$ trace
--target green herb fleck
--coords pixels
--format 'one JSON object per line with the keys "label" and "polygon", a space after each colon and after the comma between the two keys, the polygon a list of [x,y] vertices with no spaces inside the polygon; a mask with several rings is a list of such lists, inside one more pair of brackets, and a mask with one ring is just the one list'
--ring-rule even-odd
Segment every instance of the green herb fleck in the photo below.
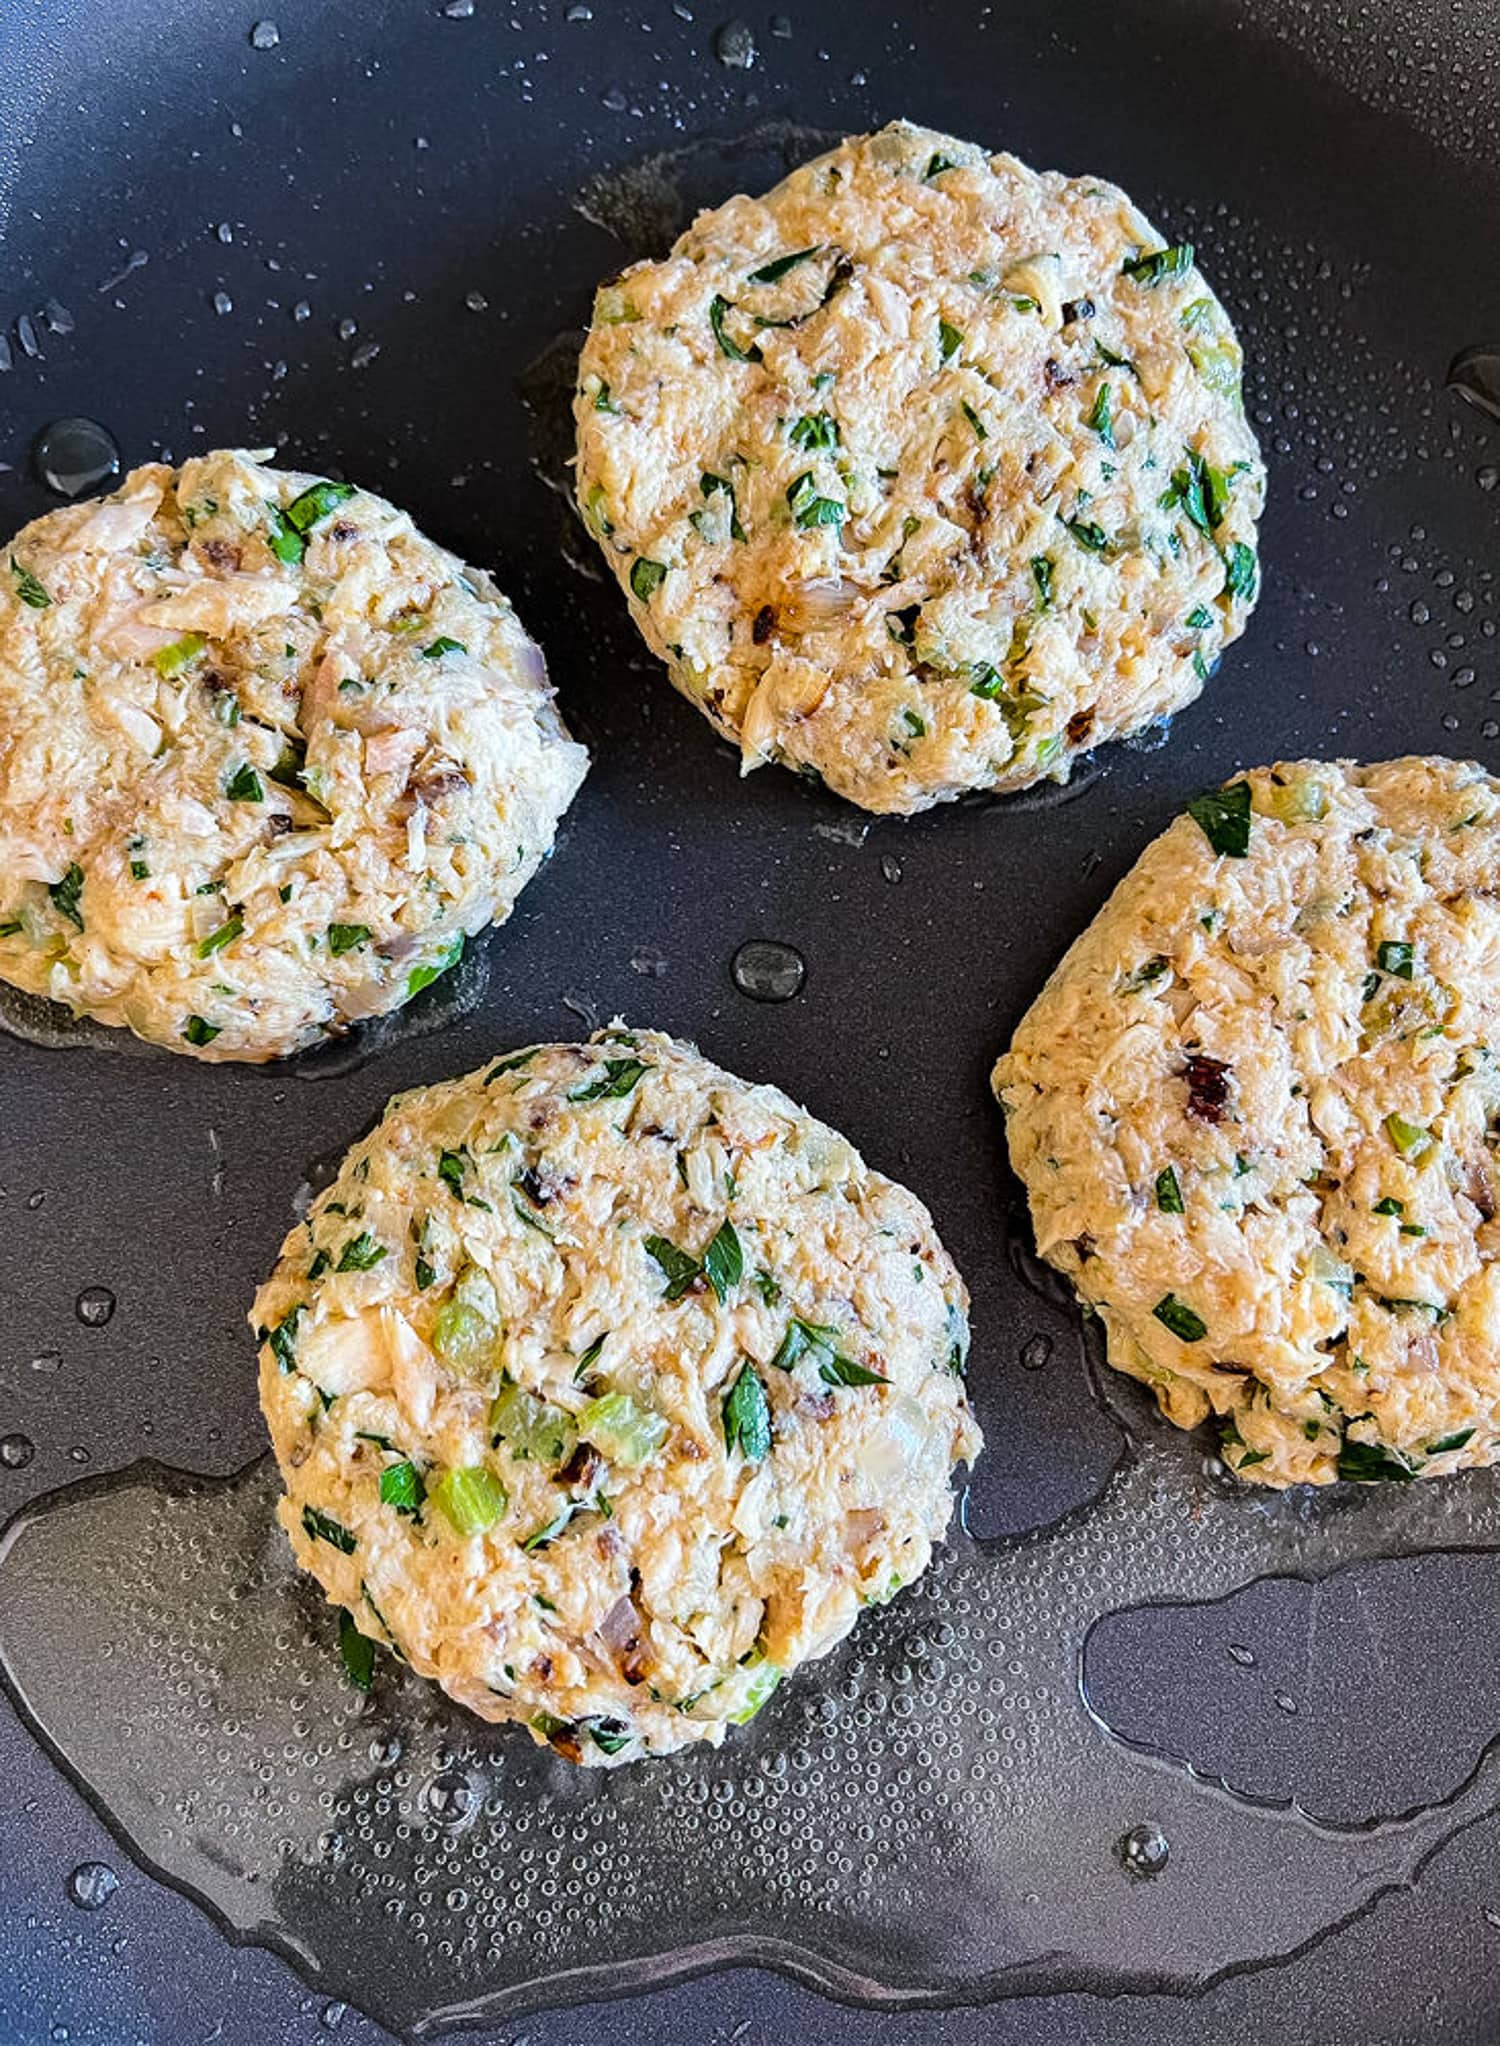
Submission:
{"label": "green herb fleck", "polygon": [[665,579],[668,572],[666,564],[642,557],[633,562],[629,577],[631,591],[640,602],[647,603]]}
{"label": "green herb fleck", "polygon": [[1408,981],[1413,978],[1414,948],[1410,941],[1383,941],[1377,947],[1376,960],[1381,972]]}
{"label": "green herb fleck", "polygon": [[353,485],[320,479],[297,497],[286,508],[286,521],[297,534],[304,535],[316,524],[331,513],[337,506],[355,495]]}
{"label": "green herb fleck", "polygon": [[832,416],[825,412],[805,415],[797,419],[788,430],[788,438],[791,444],[807,452],[828,453],[837,449],[840,443],[839,426]]}
{"label": "green herb fleck", "polygon": [[225,785],[225,793],[228,800],[258,803],[264,800],[263,784],[254,766],[247,762],[241,764]]}
{"label": "green herb fleck", "polygon": [[330,953],[336,957],[367,944],[373,936],[370,928],[361,924],[332,923],[327,928],[327,942]]}
{"label": "green herb fleck", "polygon": [[85,928],[80,906],[80,899],[85,877],[82,867],[75,862],[68,865],[59,881],[48,886],[48,895],[58,914],[74,924],[80,931]]}
{"label": "green herb fleck", "polygon": [[468,654],[466,645],[446,635],[440,635],[422,650],[422,659],[434,660],[450,653]]}
{"label": "green herb fleck", "polygon": [[1223,594],[1248,600],[1254,595],[1257,579],[1257,561],[1254,549],[1242,541],[1235,541],[1225,556],[1226,575]]}
{"label": "green herb fleck", "polygon": [[764,1386],[752,1365],[747,1363],[742,1369],[726,1399],[723,1411],[723,1422],[726,1450],[731,1453],[738,1447],[747,1464],[758,1465],[763,1462],[771,1447],[771,1423],[769,1406]]}
{"label": "green herb fleck", "polygon": [[362,1231],[344,1245],[335,1268],[338,1273],[363,1272],[372,1269],[387,1256],[387,1247],[381,1243],[368,1231]]}
{"label": "green herb fleck", "polygon": [[1202,1340],[1207,1334],[1207,1325],[1192,1307],[1169,1292],[1153,1308],[1152,1313],[1166,1328],[1183,1342],[1190,1343]]}
{"label": "green herb fleck", "polygon": [[1405,1482],[1413,1480],[1419,1473],[1400,1454],[1382,1444],[1351,1441],[1346,1438],[1340,1448],[1337,1460],[1338,1478],[1351,1482],[1366,1483],[1386,1481]]}
{"label": "green herb fleck", "polygon": [[1181,277],[1191,268],[1194,260],[1194,249],[1191,243],[1186,242],[1140,253],[1122,262],[1122,274],[1146,286],[1154,286],[1164,279]]}
{"label": "green herb fleck", "polygon": [[25,569],[13,554],[9,558],[9,566],[15,582],[17,596],[22,603],[33,609],[48,608],[52,602],[48,592],[34,574]]}
{"label": "green herb fleck", "polygon": [[743,363],[755,363],[762,360],[761,349],[753,343],[748,349],[740,346],[726,330],[724,322],[727,312],[731,309],[728,301],[721,296],[715,296],[709,306],[709,321],[716,341],[721,353],[731,360]]}
{"label": "green herb fleck", "polygon": [[352,1554],[357,1546],[357,1538],[336,1519],[309,1505],[304,1505],[301,1518],[304,1530],[311,1539],[320,1540],[345,1554]]}
{"label": "green herb fleck", "polygon": [[946,363],[956,357],[962,347],[964,338],[962,332],[954,327],[945,319],[939,319],[939,337],[941,360]]}
{"label": "green herb fleck", "polygon": [[813,246],[777,257],[747,275],[750,283],[765,284],[777,282],[797,266],[820,253],[821,245]]}
{"label": "green herb fleck", "polygon": [[1161,1212],[1180,1215],[1185,1212],[1183,1199],[1175,1168],[1169,1164],[1157,1176],[1155,1182],[1155,1195],[1157,1207]]}
{"label": "green herb fleck", "polygon": [[379,1496],[381,1503],[393,1506],[399,1514],[415,1517],[420,1511],[426,1497],[426,1488],[420,1473],[412,1462],[405,1460],[383,1469],[379,1483]]}
{"label": "green herb fleck", "polygon": [[347,1609],[340,1608],[339,1637],[341,1654],[345,1670],[352,1683],[363,1692],[370,1692],[373,1682],[375,1642],[362,1632]]}
{"label": "green herb fleck", "polygon": [[740,1281],[743,1271],[743,1256],[741,1244],[732,1223],[726,1218],[705,1250],[702,1267],[722,1305],[730,1292]]}
{"label": "green herb fleck", "polygon": [[664,1290],[664,1297],[670,1301],[675,1301],[684,1295],[699,1277],[702,1269],[699,1261],[663,1237],[652,1235],[645,1239],[644,1248],[661,1269],[668,1282]]}
{"label": "green herb fleck", "polygon": [[1098,436],[1104,446],[1114,450],[1116,444],[1114,431],[1112,386],[1106,381],[1100,385],[1086,423]]}
{"label": "green herb fleck", "polygon": [[243,918],[237,915],[232,917],[199,942],[196,948],[199,958],[206,958],[231,943],[243,934],[244,928]]}
{"label": "green herb fleck", "polygon": [[1251,822],[1251,790],[1248,781],[1234,781],[1222,789],[1207,792],[1195,798],[1187,807],[1187,814],[1201,827],[1215,854],[1239,858],[1246,857],[1249,849]]}

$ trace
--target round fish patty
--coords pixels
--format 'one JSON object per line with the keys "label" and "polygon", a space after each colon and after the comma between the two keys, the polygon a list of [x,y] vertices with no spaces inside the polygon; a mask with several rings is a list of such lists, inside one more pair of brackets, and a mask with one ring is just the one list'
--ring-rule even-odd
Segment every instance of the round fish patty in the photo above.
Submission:
{"label": "round fish patty", "polygon": [[503,920],[545,855],[588,763],[557,717],[541,654],[491,580],[430,542],[389,502],[350,486],[266,467],[244,452],[215,452],[174,469],[155,463],[133,471],[112,497],[47,514],[17,535],[0,566],[0,978],[172,1049],[207,1059],[268,1060],[399,1005],[458,959],[465,937]]}
{"label": "round fish patty", "polygon": [[605,1765],[710,1741],[752,1716],[782,1676],[834,1646],[859,1616],[922,1572],[950,1517],[949,1469],[981,1446],[964,1394],[967,1294],[922,1205],[774,1087],[746,1085],[668,1037],[614,1026],[583,1045],[539,1045],[456,1081],[399,1094],[284,1245],[279,1266],[256,1300],[261,1397],[288,1491],[279,1511],[299,1561],[364,1630],[485,1719],[520,1722],[572,1760]]}
{"label": "round fish patty", "polygon": [[802,166],[761,200],[739,195],[696,221],[664,261],[639,263],[598,291],[575,400],[578,502],[673,682],[742,752],[745,768],[780,759],[871,811],[912,812],[964,793],[1066,779],[1077,754],[1166,717],[1195,698],[1224,646],[1242,631],[1258,584],[1254,547],[1265,474],[1241,401],[1239,343],[1186,244],[1168,244],[1118,188],[1048,172],[900,122]]}
{"label": "round fish patty", "polygon": [[993,1072],[1015,1168],[1028,1190],[1039,1248],[1101,1315],[1111,1364],[1151,1385],[1166,1416],[1185,1428],[1216,1418],[1225,1461],[1248,1480],[1270,1485],[1435,1476],[1500,1455],[1500,785],[1476,765],[1409,757],[1380,765],[1304,762],[1254,770],[1192,805],[1142,856],[1053,974]]}

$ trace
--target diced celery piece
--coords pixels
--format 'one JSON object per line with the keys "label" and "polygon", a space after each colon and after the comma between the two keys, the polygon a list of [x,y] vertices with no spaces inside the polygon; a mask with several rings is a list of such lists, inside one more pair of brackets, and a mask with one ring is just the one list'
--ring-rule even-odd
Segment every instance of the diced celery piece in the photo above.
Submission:
{"label": "diced celery piece", "polygon": [[560,1408],[541,1399],[520,1386],[508,1385],[496,1396],[490,1411],[491,1436],[502,1441],[518,1460],[533,1460],[551,1465],[564,1464],[572,1454],[577,1442],[577,1430],[570,1416]]}
{"label": "diced celery piece", "polygon": [[765,1660],[755,1666],[749,1684],[745,1687],[739,1706],[727,1715],[728,1723],[742,1726],[755,1716],[773,1694],[781,1680],[782,1672],[774,1665]]}
{"label": "diced celery piece", "polygon": [[449,1469],[430,1489],[428,1497],[443,1513],[458,1534],[466,1536],[482,1533],[504,1514],[507,1504],[507,1493],[494,1475],[483,1465]]}
{"label": "diced celery piece", "polygon": [[473,1371],[483,1366],[491,1357],[498,1335],[497,1327],[476,1309],[458,1298],[445,1304],[436,1317],[433,1334],[433,1346],[446,1363],[459,1373]]}
{"label": "diced celery piece", "polygon": [[590,1402],[577,1417],[578,1433],[594,1445],[609,1461],[631,1467],[642,1464],[663,1445],[669,1432],[669,1424],[664,1416],[640,1405],[624,1392],[609,1392]]}

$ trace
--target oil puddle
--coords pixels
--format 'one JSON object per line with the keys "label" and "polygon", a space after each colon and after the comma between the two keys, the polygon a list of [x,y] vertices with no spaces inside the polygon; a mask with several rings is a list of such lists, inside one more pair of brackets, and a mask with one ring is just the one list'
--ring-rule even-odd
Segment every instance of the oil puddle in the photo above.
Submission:
{"label": "oil puddle", "polygon": [[[457,964],[401,1008],[352,1027],[348,1032],[288,1058],[246,1068],[282,1080],[289,1073],[306,1080],[342,1077],[396,1045],[443,1030],[481,1005],[488,988],[490,973],[489,946],[471,939]],[[68,1008],[0,981],[0,1032],[44,1049],[85,1049],[134,1057],[161,1058],[176,1057],[128,1032],[72,1013]]]}
{"label": "oil puddle", "polygon": [[1500,1727],[1500,1669],[1494,1654],[1493,1610],[1500,1558],[1488,1547],[1359,1561],[1318,1577],[1267,1576],[1213,1603],[1149,1604],[1107,1614],[1090,1629],[1084,1647],[1081,1682],[1091,1710],[1114,1736],[1260,1805],[1293,1807],[1325,1827],[1365,1827],[1440,1804],[1469,1781]]}
{"label": "oil puddle", "polygon": [[650,153],[597,172],[575,193],[573,209],[622,243],[631,257],[663,255],[701,207],[721,204],[736,192],[765,192],[803,162],[840,144],[842,133],[782,119],[769,119],[731,137],[701,137],[674,149]]}
{"label": "oil puddle", "polygon": [[[1420,1547],[1466,1552],[1412,1561],[1437,1627],[1481,1606],[1474,1549],[1500,1541],[1500,1495],[1482,1472],[1432,1485],[1277,1499],[1205,1483],[1199,1444],[1164,1429],[1146,1433],[1095,1505],[1036,1535],[981,1543],[958,1533],[921,1584],[863,1619],[852,1642],[793,1684],[727,1746],[609,1774],[574,1771],[514,1731],[481,1727],[383,1656],[368,1698],[342,1675],[333,1613],[295,1573],[273,1514],[279,1483],[269,1459],[224,1482],[144,1466],[53,1494],[21,1512],[0,1543],[0,1672],[27,1721],[138,1859],[208,1907],[238,1937],[280,1950],[324,1993],[357,2005],[398,2032],[425,2034],[563,2000],[658,1982],[715,1961],[771,1962],[830,1992],[876,2005],[1067,1989],[1192,1991],[1219,1974],[1288,1955],[1410,1881],[1442,1841],[1500,1804],[1500,1765],[1488,1750],[1478,1622],[1462,1632],[1475,1698],[1433,1759],[1407,1757],[1394,1779],[1411,1807],[1395,1819],[1371,1763],[1343,1801],[1311,1798],[1317,1822],[1297,1811],[1340,1710],[1352,1724],[1323,1766],[1327,1783],[1366,1736],[1388,1759],[1452,1699],[1456,1664],[1416,1645],[1363,1695],[1262,1659],[1266,1617],[1298,1574],[1323,1580],[1297,1625],[1333,1629],[1328,1666],[1353,1649],[1383,1557]],[[1266,1761],[1250,1796],[1217,1791],[1223,1715],[1252,1710],[1255,1683],[1297,1696],[1299,1761]],[[1165,1645],[1155,1613],[1171,1607],[1186,1637]],[[1129,1743],[1144,1736],[1186,1758],[1178,1767]],[[1392,1651],[1380,1632],[1356,1670]]]}

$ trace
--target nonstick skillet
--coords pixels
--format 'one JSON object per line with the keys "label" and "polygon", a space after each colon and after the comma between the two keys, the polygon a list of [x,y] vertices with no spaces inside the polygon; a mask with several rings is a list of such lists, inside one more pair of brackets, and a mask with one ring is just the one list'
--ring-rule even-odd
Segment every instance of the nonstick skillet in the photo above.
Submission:
{"label": "nonstick skillet", "polygon": [[[0,1709],[0,2037],[18,2042],[363,2037],[463,2020],[536,2046],[621,2038],[1026,2041],[1493,2038],[1500,2019],[1500,1839],[1488,1744],[1500,1724],[1494,1488],[1480,1481],[1417,1507],[1372,1496],[1248,1504],[1118,1386],[1100,1394],[1075,1310],[1038,1273],[983,1081],[994,1050],[1115,879],[1188,797],[1245,763],[1306,753],[1449,752],[1500,765],[1495,589],[1500,429],[1444,386],[1455,355],[1480,397],[1500,325],[1500,152],[1488,12],[1481,4],[1335,7],[795,4],[738,18],[695,6],[380,0],[371,5],[9,0],[0,27],[0,512],[7,531],[56,502],[33,456],[43,430],[82,417],[109,437],[50,436],[53,478],[236,441],[368,481],[497,574],[538,636],[595,767],[552,864],[470,974],[387,1031],[282,1069],[203,1069],[93,1041],[62,1049],[54,1018],[8,1013],[0,1255],[0,1513],[75,1490],[13,1523],[0,1575],[9,1704]],[[778,1080],[926,1198],[975,1295],[974,1395],[989,1439],[946,1570],[747,1738],[665,1788],[647,1768],[608,1793],[343,1688],[325,1614],[281,1584],[255,1475],[218,1486],[262,1451],[244,1308],[301,1197],[395,1090],[618,1013],[690,1036],[734,1070]],[[878,823],[771,771],[749,780],[646,660],[563,502],[573,348],[597,278],[670,240],[696,206],[768,182],[829,139],[900,114],[1124,185],[1162,225],[1195,241],[1246,342],[1248,402],[1271,467],[1263,596],[1248,635],[1164,742],[1102,753],[1066,791]],[[806,978],[785,1001],[734,961],[750,940],[794,948]],[[491,1805],[539,1817],[483,1858]],[[286,1673],[309,1676],[301,1713],[274,1718]]]}

